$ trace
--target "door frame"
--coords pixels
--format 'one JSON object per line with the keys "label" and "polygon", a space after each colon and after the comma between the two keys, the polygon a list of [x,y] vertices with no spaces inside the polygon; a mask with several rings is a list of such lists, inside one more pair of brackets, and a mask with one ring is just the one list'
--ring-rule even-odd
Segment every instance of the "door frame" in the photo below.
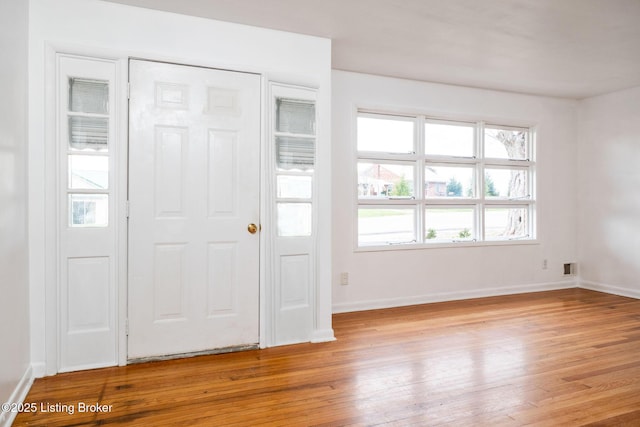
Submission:
{"label": "door frame", "polygon": [[[59,188],[58,140],[57,135],[58,118],[56,88],[57,77],[56,60],[58,54],[113,61],[116,65],[116,138],[118,145],[116,157],[116,219],[116,243],[117,281],[116,290],[117,366],[127,366],[127,317],[129,273],[128,268],[128,198],[129,100],[128,93],[129,71],[129,59],[135,59],[256,74],[260,76],[260,197],[259,204],[261,225],[269,222],[273,208],[267,205],[271,189],[269,183],[269,167],[265,158],[267,138],[266,122],[268,115],[268,76],[261,70],[238,65],[231,67],[227,64],[206,63],[180,58],[161,58],[150,55],[69,44],[47,42],[44,48],[45,80],[44,90],[45,120],[42,137],[45,145],[43,156],[45,169],[42,173],[45,198],[43,223],[44,249],[44,285],[45,293],[40,304],[32,296],[31,307],[41,307],[44,313],[44,331],[31,342],[41,341],[45,356],[44,363],[34,363],[34,376],[56,375],[60,370],[60,293],[61,281],[59,263],[60,259],[59,206],[57,201]],[[273,328],[272,313],[273,284],[268,280],[267,249],[273,237],[266,229],[259,235],[259,329],[259,348],[266,348],[273,344],[270,332]]]}

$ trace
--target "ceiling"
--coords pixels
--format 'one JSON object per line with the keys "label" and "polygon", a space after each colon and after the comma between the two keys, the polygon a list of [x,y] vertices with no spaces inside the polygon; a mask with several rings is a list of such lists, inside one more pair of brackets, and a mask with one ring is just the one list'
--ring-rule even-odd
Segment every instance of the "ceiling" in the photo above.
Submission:
{"label": "ceiling", "polygon": [[324,37],[332,39],[332,68],[402,78],[524,93],[579,99],[640,85],[640,0],[301,0],[108,0],[114,2],[220,20]]}

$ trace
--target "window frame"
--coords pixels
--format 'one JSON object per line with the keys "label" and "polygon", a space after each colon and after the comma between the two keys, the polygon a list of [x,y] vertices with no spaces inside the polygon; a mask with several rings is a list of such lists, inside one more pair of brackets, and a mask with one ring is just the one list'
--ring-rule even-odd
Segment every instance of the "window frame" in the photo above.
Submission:
{"label": "window frame", "polygon": [[[516,245],[537,244],[537,206],[536,183],[537,179],[535,158],[536,146],[536,125],[517,123],[506,120],[493,120],[445,117],[421,114],[408,114],[360,108],[355,107],[354,114],[352,139],[354,156],[352,161],[353,175],[353,197],[354,251],[401,250],[454,247]],[[408,243],[391,242],[384,244],[361,244],[359,232],[359,209],[373,206],[391,208],[407,208],[415,210],[415,223],[416,241]],[[361,162],[402,164],[413,165],[415,169],[414,197],[410,198],[377,197],[369,198],[360,196],[358,166]],[[378,151],[358,151],[358,121],[359,117],[394,119],[414,122],[414,151],[410,153],[398,153]],[[433,207],[442,209],[467,207],[474,210],[474,235],[469,239],[458,239],[430,242],[427,238],[426,210]],[[463,156],[426,154],[425,131],[425,123],[466,126],[473,127],[473,157]],[[473,176],[474,197],[427,197],[425,186],[426,167],[471,167]],[[526,238],[487,239],[485,227],[485,210],[493,207],[525,207],[527,211]],[[526,159],[511,159],[484,157],[485,128],[525,131]],[[486,169],[524,170],[526,174],[527,197],[522,198],[490,197],[485,194],[485,173]],[[511,122],[505,126],[501,122]]]}

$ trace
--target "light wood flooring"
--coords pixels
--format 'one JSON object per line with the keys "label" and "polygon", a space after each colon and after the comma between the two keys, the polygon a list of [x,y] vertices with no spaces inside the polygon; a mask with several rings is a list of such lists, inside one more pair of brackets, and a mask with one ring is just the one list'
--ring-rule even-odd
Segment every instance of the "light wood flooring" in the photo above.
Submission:
{"label": "light wood flooring", "polygon": [[[74,413],[54,412],[19,413],[14,425],[65,426],[125,425],[130,426],[279,426],[344,425],[451,426],[541,425],[548,426],[640,426],[640,301],[581,289],[563,290],[334,315],[335,343],[306,344],[220,355],[199,357],[64,374],[36,380],[25,402],[39,405],[66,405],[74,408]],[[79,403],[111,405],[110,413],[78,412]]]}

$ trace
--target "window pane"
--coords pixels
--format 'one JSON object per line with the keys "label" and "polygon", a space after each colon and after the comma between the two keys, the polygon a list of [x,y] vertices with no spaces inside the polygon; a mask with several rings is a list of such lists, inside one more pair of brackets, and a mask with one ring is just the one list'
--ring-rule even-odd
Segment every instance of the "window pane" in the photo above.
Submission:
{"label": "window pane", "polygon": [[529,188],[528,169],[519,169],[487,168],[485,171],[485,197],[490,198],[519,199],[527,199],[531,198]]}
{"label": "window pane", "polygon": [[309,236],[311,235],[312,225],[312,205],[309,203],[277,203],[277,228],[278,236],[286,237]]}
{"label": "window pane", "polygon": [[427,166],[425,169],[425,197],[429,198],[452,197],[461,197],[470,198],[475,197],[474,172],[474,167],[438,166]]}
{"label": "window pane", "polygon": [[108,224],[108,195],[104,194],[69,194],[69,225],[72,227],[106,227]]}
{"label": "window pane", "polygon": [[109,97],[107,81],[94,80],[77,78],[69,78],[69,111],[99,114],[108,114],[109,104],[108,106]]}
{"label": "window pane", "polygon": [[464,157],[474,157],[474,126],[470,125],[458,125],[438,123],[425,123],[425,154],[430,155],[440,155]]}
{"label": "window pane", "polygon": [[85,117],[71,116],[69,119],[69,143],[71,149],[80,150],[88,149],[100,151],[107,151],[108,147],[108,118],[103,118]]}
{"label": "window pane", "polygon": [[520,239],[529,237],[528,207],[493,207],[485,209],[485,236],[487,240],[503,240]]}
{"label": "window pane", "polygon": [[447,241],[457,241],[472,240],[476,238],[475,227],[475,209],[464,207],[453,207],[449,208],[427,208],[425,211],[425,243],[433,243]]}
{"label": "window pane", "polygon": [[70,189],[108,189],[109,171],[108,156],[69,155],[69,179],[68,184]]}
{"label": "window pane", "polygon": [[526,141],[527,137],[527,129],[509,129],[494,127],[486,127],[484,134],[484,157],[489,158],[509,159],[518,160],[525,160],[529,159],[529,155]]}
{"label": "window pane", "polygon": [[415,208],[380,208],[376,207],[368,208],[360,207],[358,210],[358,246],[384,245],[396,243],[410,243],[416,241],[415,222]]}
{"label": "window pane", "polygon": [[358,194],[360,198],[409,198],[415,196],[414,187],[414,167],[405,165],[389,163],[384,163],[358,162]]}
{"label": "window pane", "polygon": [[312,197],[312,177],[308,176],[297,176],[279,175],[277,178],[277,198],[301,198],[308,199]]}
{"label": "window pane", "polygon": [[358,117],[357,122],[357,149],[360,151],[367,151],[393,153],[414,153],[414,123],[410,120],[403,120],[391,118],[386,118]]}
{"label": "window pane", "polygon": [[303,101],[284,99],[276,99],[276,131],[281,132],[294,133],[310,135],[315,135],[315,103],[307,101]]}
{"label": "window pane", "polygon": [[276,157],[277,167],[282,170],[295,170],[308,171],[313,170],[315,161],[315,139],[311,138],[281,137],[276,137]]}

